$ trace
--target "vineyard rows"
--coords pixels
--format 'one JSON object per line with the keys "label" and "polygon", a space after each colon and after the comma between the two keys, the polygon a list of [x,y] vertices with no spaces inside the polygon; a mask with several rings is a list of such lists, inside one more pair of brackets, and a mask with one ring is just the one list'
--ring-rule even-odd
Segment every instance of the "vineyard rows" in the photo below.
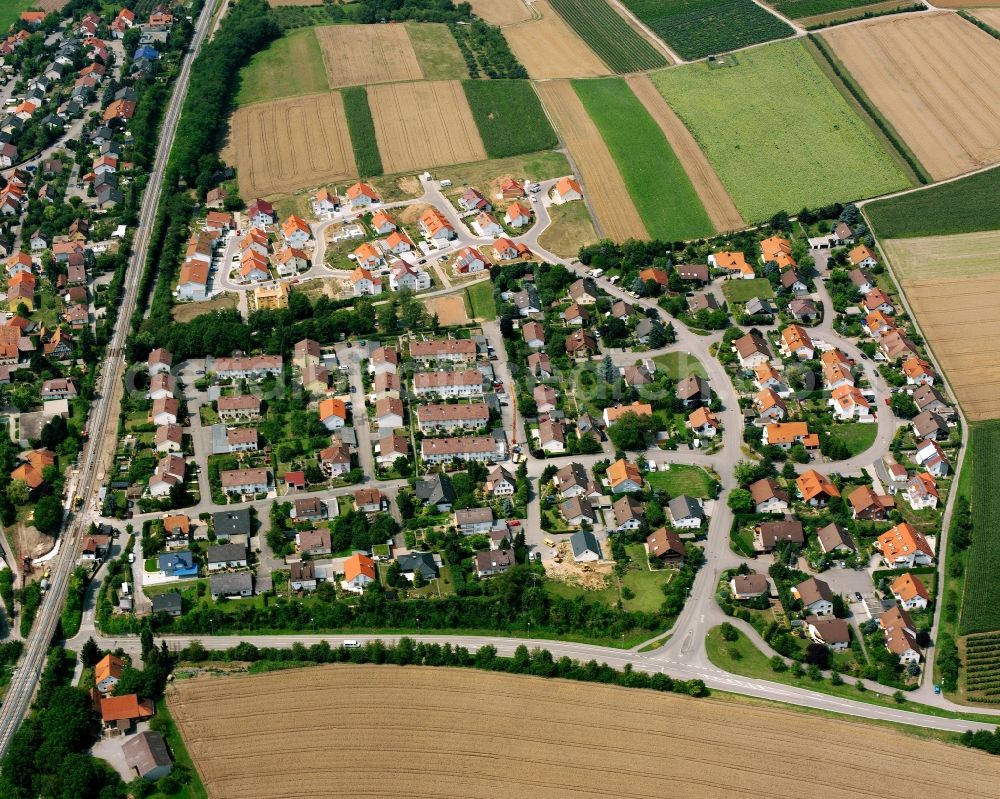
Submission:
{"label": "vineyard rows", "polygon": [[1000,697],[1000,633],[988,633],[968,637],[965,642],[966,650],[965,688],[969,699],[976,701],[995,702],[1000,700],[992,697]]}
{"label": "vineyard rows", "polygon": [[549,0],[551,4],[570,26],[611,69],[618,73],[626,73],[662,67],[667,64],[665,57],[637,32],[603,0]]}
{"label": "vineyard rows", "polygon": [[971,504],[973,527],[973,534],[967,568],[960,627],[960,635],[1000,630],[1000,606],[995,597],[995,577],[1000,571],[1000,529],[995,520],[1000,518],[1000,493],[994,489],[995,476],[1000,469],[1000,422],[987,422],[974,427],[971,436],[971,450],[973,477]]}

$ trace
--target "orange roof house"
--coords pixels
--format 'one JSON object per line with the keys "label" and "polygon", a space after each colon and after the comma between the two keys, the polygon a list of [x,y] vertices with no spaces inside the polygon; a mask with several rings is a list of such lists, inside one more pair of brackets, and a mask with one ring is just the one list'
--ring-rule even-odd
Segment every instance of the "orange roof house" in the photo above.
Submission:
{"label": "orange roof house", "polygon": [[43,475],[45,468],[55,465],[56,459],[54,453],[45,449],[37,449],[21,454],[25,462],[21,464],[11,472],[11,480],[23,480],[32,489],[36,489],[44,483]]}
{"label": "orange roof house", "polygon": [[798,490],[804,501],[810,504],[824,504],[827,500],[841,496],[839,489],[825,476],[812,469],[797,477],[796,483]]}
{"label": "orange roof house", "polygon": [[137,694],[128,694],[121,696],[103,697],[100,702],[100,710],[103,722],[108,726],[115,726],[126,728],[134,721],[148,718],[154,715],[154,707],[151,700],[139,700]]}
{"label": "orange roof house", "polygon": [[298,232],[303,234],[307,237],[311,237],[311,230],[306,221],[292,213],[282,226],[283,235],[286,240]]}
{"label": "orange roof house", "polygon": [[94,666],[94,684],[101,693],[109,693],[115,686],[123,674],[125,667],[125,662],[121,659],[111,654],[107,654]]}
{"label": "orange roof house", "polygon": [[319,414],[321,421],[335,417],[343,420],[347,420],[347,414],[346,405],[344,401],[334,398],[328,398],[320,402],[319,407]]}
{"label": "orange roof house", "polygon": [[731,273],[738,273],[741,277],[750,278],[755,276],[754,270],[746,261],[744,254],[741,252],[723,251],[709,256],[710,262],[717,268],[725,270]]}
{"label": "orange roof house", "polygon": [[880,536],[876,541],[876,547],[881,553],[886,563],[890,565],[897,564],[907,564],[912,565],[916,563],[924,564],[929,563],[933,560],[933,551],[923,534],[904,521]]}
{"label": "orange roof house", "polygon": [[367,556],[361,553],[355,553],[344,561],[344,567],[345,581],[350,582],[355,581],[360,575],[368,578],[373,581],[376,579],[376,573],[374,561]]}
{"label": "orange roof house", "polygon": [[789,268],[794,268],[798,265],[791,255],[791,245],[788,240],[777,236],[773,236],[761,242],[762,259],[765,264],[772,261],[776,262],[782,271]]}
{"label": "orange roof house", "polygon": [[652,280],[660,286],[666,286],[669,282],[669,277],[664,270],[657,268],[650,267],[640,271],[638,277],[645,283]]}
{"label": "orange roof house", "polygon": [[763,443],[767,445],[777,445],[787,449],[796,443],[802,443],[806,449],[814,449],[819,447],[819,438],[817,434],[810,433],[806,422],[785,422],[765,425]]}
{"label": "orange roof house", "polygon": [[611,488],[613,492],[636,490],[641,489],[643,482],[642,476],[638,466],[624,459],[620,459],[609,466],[607,472],[607,477]]}
{"label": "orange roof house", "polygon": [[365,198],[370,202],[380,202],[379,196],[374,188],[368,184],[363,182],[358,182],[350,186],[346,191],[346,195],[349,201],[354,205],[360,199],[363,203]]}
{"label": "orange roof house", "polygon": [[572,178],[568,177],[563,177],[555,184],[554,191],[558,198],[564,202],[571,199],[578,199],[582,197],[583,193],[579,182]]}
{"label": "orange roof house", "polygon": [[911,573],[907,572],[898,576],[891,586],[891,591],[898,600],[903,603],[904,607],[915,607],[920,606],[925,607],[931,596],[926,587],[920,579]]}

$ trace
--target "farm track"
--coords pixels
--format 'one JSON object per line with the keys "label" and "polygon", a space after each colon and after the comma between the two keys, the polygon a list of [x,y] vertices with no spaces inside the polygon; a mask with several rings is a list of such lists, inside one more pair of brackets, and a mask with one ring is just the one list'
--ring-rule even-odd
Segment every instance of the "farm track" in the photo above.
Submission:
{"label": "farm track", "polygon": [[715,171],[690,132],[666,102],[646,74],[627,77],[628,85],[663,132],[691,182],[716,230],[720,232],[744,228],[746,224]]}
{"label": "farm track", "polygon": [[587,113],[569,81],[547,81],[536,85],[545,106],[579,170],[585,194],[603,235],[619,242],[632,238],[641,239],[648,238],[648,233],[629,195],[624,182],[596,126]]}
{"label": "farm track", "polygon": [[358,176],[341,96],[338,92],[254,104],[237,110],[232,118],[230,140],[223,153],[223,158],[237,167],[240,192],[246,196],[262,196],[345,180]]}
{"label": "farm track", "polygon": [[381,84],[368,87],[368,96],[384,171],[388,174],[484,160],[488,157],[460,81]]}
{"label": "farm track", "polygon": [[822,35],[848,70],[936,181],[1000,161],[1000,42],[954,14],[942,13],[884,18],[825,30]]}
{"label": "farm track", "polygon": [[615,72],[609,68],[572,29],[546,0],[535,0],[534,7],[541,17],[505,27],[503,31],[512,51],[525,67],[531,78],[539,79],[606,76]]}
{"label": "farm track", "polygon": [[315,28],[316,36],[321,48],[331,88],[397,81],[421,80],[424,76],[405,27],[401,25],[328,25]]}
{"label": "farm track", "polygon": [[[786,710],[749,707],[611,687],[471,671],[411,667],[339,665],[232,678],[206,678],[174,683],[169,692],[169,704],[212,799],[297,797],[324,784],[324,796],[385,796],[398,794],[402,784],[410,797],[511,797],[652,799],[681,792],[692,799],[722,799],[735,794],[795,799],[807,791],[815,799],[882,797],[902,799],[921,787],[944,799],[991,796],[1000,765],[976,753],[934,742],[907,739],[894,731],[864,727],[866,760],[856,758],[859,730],[857,723],[805,717]],[[880,765],[902,747],[923,764],[919,774],[902,773],[887,783]],[[815,769],[788,769],[786,752],[797,750]],[[281,695],[282,713],[261,698]],[[389,754],[372,768],[372,752]],[[820,767],[825,778],[817,784],[811,774]]]}

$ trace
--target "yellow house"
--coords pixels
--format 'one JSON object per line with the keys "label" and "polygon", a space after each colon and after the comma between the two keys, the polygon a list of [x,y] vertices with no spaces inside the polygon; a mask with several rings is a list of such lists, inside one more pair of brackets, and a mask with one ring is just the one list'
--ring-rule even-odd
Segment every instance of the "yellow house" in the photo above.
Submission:
{"label": "yellow house", "polygon": [[288,284],[284,282],[273,285],[263,286],[258,286],[254,288],[253,297],[254,310],[274,310],[287,308],[289,304],[289,299],[290,288]]}

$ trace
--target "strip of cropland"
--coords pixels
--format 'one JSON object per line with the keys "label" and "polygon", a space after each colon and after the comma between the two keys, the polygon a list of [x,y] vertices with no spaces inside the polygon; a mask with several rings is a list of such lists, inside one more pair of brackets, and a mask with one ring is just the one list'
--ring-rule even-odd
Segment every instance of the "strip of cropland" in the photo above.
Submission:
{"label": "strip of cropland", "polygon": [[[517,799],[683,796],[689,799],[801,795],[804,776],[786,762],[790,747],[823,778],[809,784],[811,799],[906,797],[932,789],[935,799],[992,799],[1000,768],[996,758],[936,741],[911,738],[893,730],[768,707],[554,679],[424,666],[353,666],[344,664],[277,671],[249,676],[187,679],[172,683],[166,700],[212,799],[260,799],[311,794],[322,784],[324,796],[356,796],[358,784],[347,775],[363,775],[366,795],[432,797],[439,799],[502,796]],[[856,757],[861,742],[873,752],[901,752],[925,767],[895,772],[887,792],[882,763]],[[392,757],[372,768],[372,753],[391,752]],[[282,696],[281,714],[267,699]]]}
{"label": "strip of cropland", "polygon": [[872,4],[872,0],[771,0],[768,4],[787,17],[798,20],[803,18],[816,16],[832,12],[838,12],[851,9],[859,9],[858,14],[864,14],[864,7]]}
{"label": "strip of cropland", "polygon": [[875,233],[880,238],[946,235],[1000,229],[1000,167],[996,167],[954,181],[866,204],[863,209]]}
{"label": "strip of cropland", "polygon": [[935,180],[956,176],[1000,161],[1000,41],[951,12],[890,16],[866,22],[826,29],[821,36]]}
{"label": "strip of cropland", "polygon": [[545,108],[569,151],[583,181],[586,196],[601,232],[606,237],[621,242],[631,238],[641,239],[648,238],[648,234],[613,158],[604,142],[596,125],[590,117],[569,81],[541,81],[537,86]]}
{"label": "strip of cropland", "polygon": [[714,228],[695,190],[662,131],[622,78],[573,81],[573,87],[611,152],[650,237],[672,241],[701,237],[714,233]]}
{"label": "strip of cropland", "polygon": [[787,23],[750,0],[623,0],[624,4],[645,24],[683,58],[691,60],[793,35],[794,31]]}
{"label": "strip of cropland", "polygon": [[745,222],[719,178],[692,135],[663,98],[646,74],[640,74],[627,77],[627,83],[646,110],[659,126],[695,189],[716,231],[722,232],[744,228]]}
{"label": "strip of cropland", "polygon": [[464,91],[488,156],[492,158],[503,158],[513,155],[552,149],[558,145],[557,138],[547,118],[537,95],[529,82],[525,80],[469,80],[463,81]]}
{"label": "strip of cropland", "polygon": [[530,77],[537,79],[601,76],[610,74],[614,71],[601,60],[551,6],[546,0],[535,0],[532,7],[540,17],[505,27],[503,33],[516,57],[526,68]]}
{"label": "strip of cropland", "polygon": [[1000,465],[1000,420],[976,425],[972,438],[971,452],[973,472],[971,505],[973,518],[973,532],[970,554],[966,566],[967,570],[960,625],[960,634],[1000,630],[1000,604],[995,600],[996,573],[1000,566],[1000,526],[995,522],[1000,516],[1000,493],[995,488],[996,478]]}
{"label": "strip of cropland", "polygon": [[341,92],[348,129],[359,176],[370,177],[383,174],[383,168],[378,146],[366,88],[362,86],[344,88]]}
{"label": "strip of cropland", "polygon": [[550,0],[550,4],[605,62],[614,72],[625,73],[662,67],[668,63],[663,54],[633,28],[603,0]]}
{"label": "strip of cropland", "polygon": [[740,52],[726,58],[727,66],[714,67],[702,62],[652,73],[654,84],[695,137],[744,218],[751,224],[777,213],[884,194],[910,185],[905,173],[827,77],[800,41],[788,41]]}
{"label": "strip of cropland", "polygon": [[995,366],[1000,350],[994,342],[1000,341],[1000,230],[965,234],[911,238],[882,239],[881,244],[907,297],[925,338],[944,369],[950,384],[968,419],[975,421],[1000,417],[1000,373]]}

